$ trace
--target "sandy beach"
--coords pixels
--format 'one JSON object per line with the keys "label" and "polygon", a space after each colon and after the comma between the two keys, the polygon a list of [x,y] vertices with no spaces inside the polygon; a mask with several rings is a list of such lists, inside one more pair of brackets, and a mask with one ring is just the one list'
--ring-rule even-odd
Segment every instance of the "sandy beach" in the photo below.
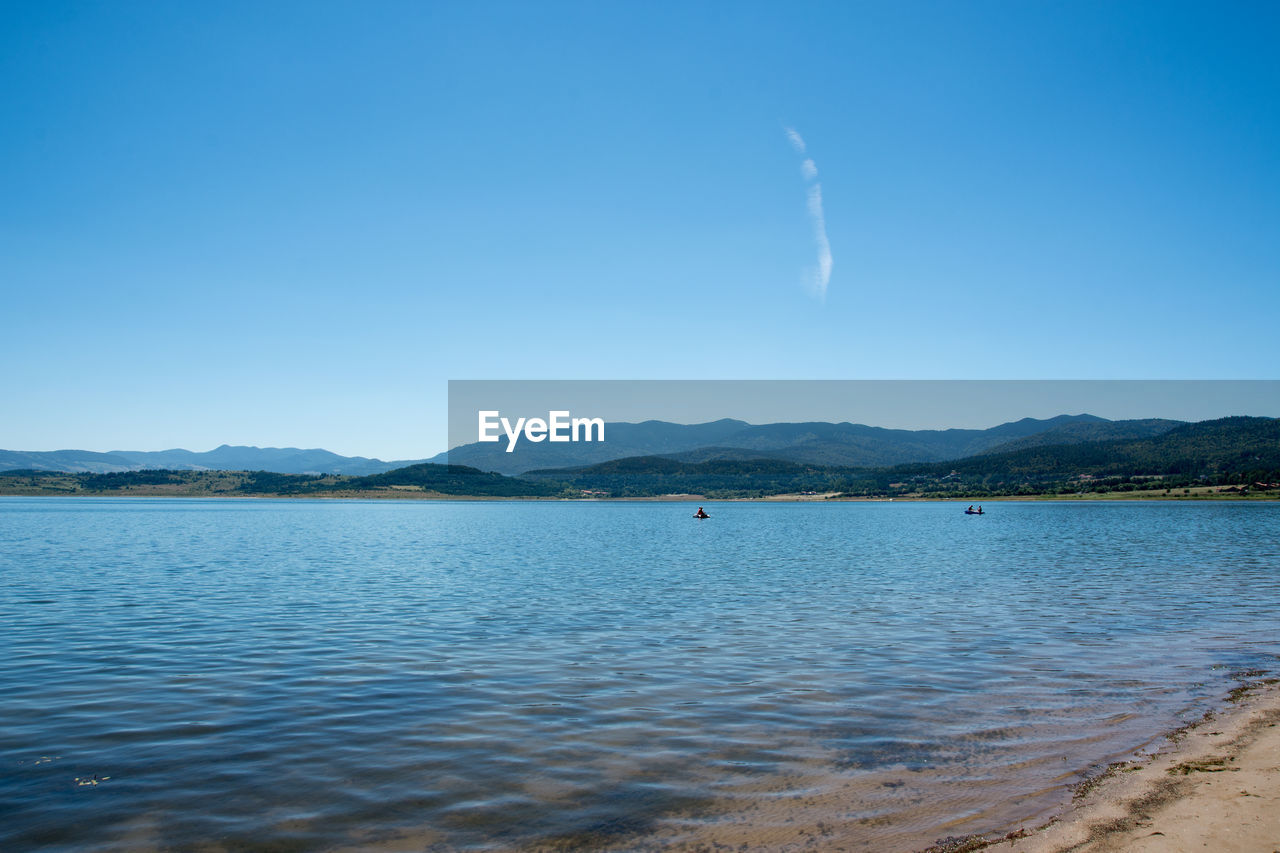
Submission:
{"label": "sandy beach", "polygon": [[992,843],[980,838],[950,839],[929,849],[930,853],[960,853],[977,850],[1019,853],[1154,853],[1207,850],[1217,853],[1280,853],[1280,683],[1258,684],[1237,692],[1232,706],[1172,735],[1165,746],[1144,759],[1113,765],[1106,774],[1081,786],[1071,808],[1041,828],[1026,827]]}

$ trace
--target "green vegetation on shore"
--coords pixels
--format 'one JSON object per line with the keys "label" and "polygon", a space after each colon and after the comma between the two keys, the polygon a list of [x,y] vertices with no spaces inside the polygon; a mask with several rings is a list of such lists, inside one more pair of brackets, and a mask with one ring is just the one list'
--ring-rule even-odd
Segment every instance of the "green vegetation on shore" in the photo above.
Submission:
{"label": "green vegetation on shore", "polygon": [[[904,465],[878,472],[872,488],[887,493],[916,493],[926,497],[962,497],[1097,494],[1139,492],[1148,497],[1180,490],[1185,494],[1209,486],[1235,490],[1224,494],[1280,494],[1280,419],[1233,417],[1180,426],[1157,437],[1042,446],[930,465]],[[870,484],[863,482],[863,495]]]}
{"label": "green vegetation on shore", "polygon": [[266,472],[148,470],[102,474],[79,474],[37,471],[0,471],[0,495],[73,495],[98,496],[120,495],[206,497],[387,497],[391,498],[456,497],[565,497],[564,485],[521,480],[464,466],[442,465],[424,463],[370,476],[313,475]]}

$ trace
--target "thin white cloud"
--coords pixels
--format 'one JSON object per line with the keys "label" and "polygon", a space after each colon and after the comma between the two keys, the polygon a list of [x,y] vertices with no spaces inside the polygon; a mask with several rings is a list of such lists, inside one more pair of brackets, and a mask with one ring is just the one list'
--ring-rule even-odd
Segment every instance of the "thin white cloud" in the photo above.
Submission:
{"label": "thin white cloud", "polygon": [[826,230],[821,188],[821,184],[815,184],[809,189],[808,200],[808,211],[813,227],[818,256],[818,266],[813,278],[813,290],[820,300],[825,300],[833,264],[829,241]]}
{"label": "thin white cloud", "polygon": [[803,139],[797,131],[789,127],[784,129],[790,142],[798,153],[803,154],[806,152],[806,145]]}
{"label": "thin white cloud", "polygon": [[[821,186],[816,180],[818,171],[813,158],[805,157],[801,164],[801,171],[808,188],[807,210],[812,227],[817,254],[817,267],[812,270],[809,282],[811,293],[824,303],[833,265],[833,260],[826,228]],[[794,128],[786,127],[785,132],[790,143],[797,153],[805,155],[807,151],[806,143]]]}

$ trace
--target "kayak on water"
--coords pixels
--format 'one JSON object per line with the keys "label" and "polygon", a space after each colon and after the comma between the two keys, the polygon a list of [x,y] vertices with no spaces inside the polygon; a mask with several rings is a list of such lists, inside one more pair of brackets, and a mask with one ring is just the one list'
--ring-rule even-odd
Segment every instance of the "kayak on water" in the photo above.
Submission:
{"label": "kayak on water", "polygon": [[977,514],[975,515],[986,514],[981,510],[976,510],[966,509],[964,514]]}
{"label": "kayak on water", "polygon": [[693,516],[694,518],[701,519],[710,518],[709,514],[705,513],[704,509],[701,507],[699,507],[697,512]]}

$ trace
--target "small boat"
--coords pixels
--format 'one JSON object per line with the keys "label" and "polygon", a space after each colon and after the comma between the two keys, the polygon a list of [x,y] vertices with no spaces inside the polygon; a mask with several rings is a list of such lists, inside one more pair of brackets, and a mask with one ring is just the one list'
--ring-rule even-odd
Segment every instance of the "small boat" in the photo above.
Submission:
{"label": "small boat", "polygon": [[976,510],[966,509],[965,514],[977,515],[986,514],[981,510]]}

